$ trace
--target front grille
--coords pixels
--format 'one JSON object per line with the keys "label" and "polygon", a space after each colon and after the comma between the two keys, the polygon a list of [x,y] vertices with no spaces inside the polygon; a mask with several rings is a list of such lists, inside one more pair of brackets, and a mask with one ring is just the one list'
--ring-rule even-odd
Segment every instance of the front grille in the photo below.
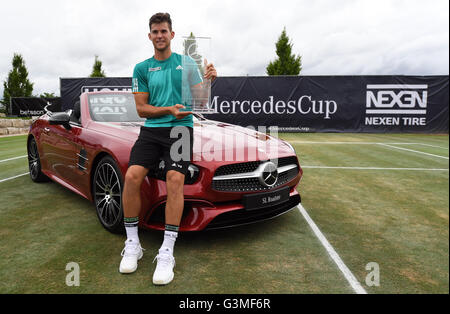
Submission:
{"label": "front grille", "polygon": [[248,162],[235,164],[231,164],[219,167],[215,172],[215,176],[227,175],[231,174],[244,173],[255,171],[261,163],[261,161],[254,161],[252,162]]}
{"label": "front grille", "polygon": [[291,157],[286,157],[278,159],[278,167],[286,166],[287,165],[292,164],[296,164],[298,167],[297,158],[296,156],[289,156]]}
{"label": "front grille", "polygon": [[[286,157],[271,161],[277,164],[278,168],[291,165],[296,165],[297,167],[279,174],[278,179],[275,185],[271,187],[268,187],[260,183],[258,177],[244,178],[220,180],[213,180],[211,188],[217,191],[234,192],[264,191],[273,189],[287,183],[293,179],[298,175],[299,169],[296,156],[292,156],[290,157]],[[263,160],[261,161],[255,161],[243,163],[233,164],[222,166],[217,169],[214,177],[229,175],[236,175],[254,172],[263,163],[267,162],[269,160]]]}

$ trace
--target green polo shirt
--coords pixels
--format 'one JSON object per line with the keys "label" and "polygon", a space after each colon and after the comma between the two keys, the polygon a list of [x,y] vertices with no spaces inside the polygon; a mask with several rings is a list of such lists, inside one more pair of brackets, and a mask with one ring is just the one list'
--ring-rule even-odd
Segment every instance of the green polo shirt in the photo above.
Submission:
{"label": "green polo shirt", "polygon": [[[190,92],[190,86],[196,85],[202,82],[202,78],[199,71],[188,71],[194,67],[188,65],[195,65],[195,61],[189,57],[183,56],[173,52],[170,57],[162,61],[158,61],[153,57],[137,64],[134,69],[133,75],[132,88],[133,93],[149,93],[149,104],[158,107],[174,106],[176,104],[182,104],[186,107],[186,111],[190,109],[190,105],[186,99],[192,98],[185,95]],[[162,127],[185,126],[193,127],[193,119],[191,114],[182,119],[177,119],[172,115],[164,115],[159,117],[147,118],[145,125],[147,127]]]}

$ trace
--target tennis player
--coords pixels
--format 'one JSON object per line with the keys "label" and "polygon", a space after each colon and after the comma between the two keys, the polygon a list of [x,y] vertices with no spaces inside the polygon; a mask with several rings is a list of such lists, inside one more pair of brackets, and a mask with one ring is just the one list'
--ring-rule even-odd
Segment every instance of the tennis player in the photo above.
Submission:
{"label": "tennis player", "polygon": [[[165,210],[165,229],[163,242],[155,258],[157,264],[153,276],[153,284],[158,285],[164,285],[170,283],[174,277],[175,260],[173,255],[174,247],[177,238],[184,205],[183,187],[186,173],[192,156],[193,138],[193,119],[191,111],[187,111],[182,102],[181,87],[183,74],[182,56],[171,51],[171,42],[175,35],[172,29],[172,22],[169,13],[157,13],[151,17],[149,22],[150,32],[148,36],[154,47],[154,56],[136,65],[134,69],[132,82],[138,116],[147,118],[131,151],[129,165],[125,178],[123,198],[124,221],[127,237],[119,269],[120,273],[133,273],[137,268],[137,261],[143,257],[143,252],[138,235],[139,216],[141,208],[141,186],[150,168],[158,165],[160,158],[165,161],[166,177],[167,199]],[[194,86],[200,84],[204,78],[213,80],[218,76],[213,64],[208,64],[203,79],[198,70],[196,75],[190,75],[190,85]],[[171,145],[178,141],[183,141],[182,147],[190,149],[188,153],[182,152],[181,156],[186,156],[179,161],[170,154]],[[173,132],[175,128],[183,128],[186,132]],[[171,137],[171,133],[181,135],[181,137]]]}

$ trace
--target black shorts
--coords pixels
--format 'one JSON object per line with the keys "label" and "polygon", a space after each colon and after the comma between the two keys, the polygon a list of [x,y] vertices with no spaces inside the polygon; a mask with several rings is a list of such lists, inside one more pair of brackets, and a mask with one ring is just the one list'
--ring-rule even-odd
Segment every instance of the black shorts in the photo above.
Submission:
{"label": "black shorts", "polygon": [[[165,164],[165,171],[174,170],[186,175],[193,153],[193,128],[189,127],[146,127],[142,126],[139,136],[132,149],[130,154],[129,167],[133,165],[139,165],[149,169],[158,169],[161,158]],[[174,137],[171,139],[171,132]]]}

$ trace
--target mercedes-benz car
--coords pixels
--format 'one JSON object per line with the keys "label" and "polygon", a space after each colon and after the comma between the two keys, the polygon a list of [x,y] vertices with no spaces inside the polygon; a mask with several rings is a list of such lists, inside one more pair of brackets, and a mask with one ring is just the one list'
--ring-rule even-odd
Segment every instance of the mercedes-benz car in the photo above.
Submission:
{"label": "mercedes-benz car", "polygon": [[[293,147],[288,143],[264,132],[207,119],[199,114],[194,114],[194,140],[193,157],[185,178],[184,192],[185,202],[179,231],[196,231],[234,226],[273,218],[289,211],[297,206],[301,200],[297,187],[303,172]],[[31,180],[35,182],[51,180],[60,184],[94,203],[100,223],[108,230],[115,233],[123,232],[122,192],[131,149],[145,120],[137,115],[133,94],[129,92],[91,92],[82,94],[72,110],[61,112],[48,111],[31,124],[27,142],[29,167]],[[165,164],[162,160],[150,171],[142,186],[142,209],[140,215],[140,227],[163,230],[167,195],[165,183]]]}

